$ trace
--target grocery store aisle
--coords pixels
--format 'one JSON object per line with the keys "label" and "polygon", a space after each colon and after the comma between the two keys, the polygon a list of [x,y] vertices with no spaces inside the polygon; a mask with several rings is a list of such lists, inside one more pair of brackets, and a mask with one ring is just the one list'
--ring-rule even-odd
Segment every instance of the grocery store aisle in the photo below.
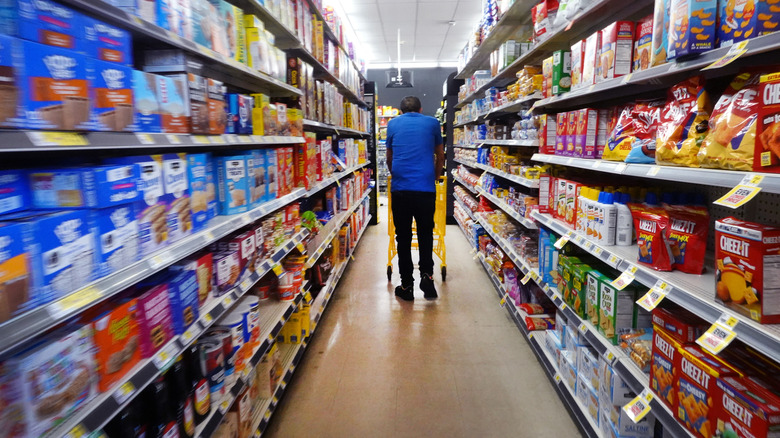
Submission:
{"label": "grocery store aisle", "polygon": [[273,416],[265,435],[271,437],[497,437],[580,436],[576,428],[532,352],[504,309],[500,308],[489,278],[469,253],[468,243],[457,226],[448,226],[448,279],[442,284],[437,260],[436,281],[440,299],[428,303],[417,288],[414,304],[395,299],[393,289],[399,278],[396,273],[391,286],[386,280],[387,222],[383,221],[377,226],[369,227],[357,249],[355,262],[350,264],[278,409]]}

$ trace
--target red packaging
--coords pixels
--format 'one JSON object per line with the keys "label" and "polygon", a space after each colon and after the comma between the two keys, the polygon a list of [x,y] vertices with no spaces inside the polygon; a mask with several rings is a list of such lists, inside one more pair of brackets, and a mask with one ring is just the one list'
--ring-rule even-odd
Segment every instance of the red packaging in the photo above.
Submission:
{"label": "red packaging", "polygon": [[756,132],[755,152],[753,158],[753,169],[757,171],[776,173],[780,172],[780,73],[773,73],[768,75],[761,75],[760,80],[759,92],[760,100]]}
{"label": "red packaging", "polygon": [[569,181],[562,178],[557,178],[556,195],[556,217],[563,220],[566,216],[566,191],[567,185]]}
{"label": "red packaging", "polygon": [[725,377],[717,381],[716,409],[714,411],[714,422],[718,430],[712,432],[718,436],[736,438],[767,438],[774,435],[780,424],[780,397],[754,380],[746,378]]}
{"label": "red packaging", "polygon": [[634,221],[634,225],[637,235],[638,253],[638,262],[648,266],[659,271],[672,271],[672,254],[666,238],[670,221],[668,215],[663,209],[648,207],[643,204],[629,204]]}
{"label": "red packaging", "polygon": [[164,345],[171,340],[174,335],[167,285],[163,284],[153,288],[139,297],[137,300],[137,316],[140,338],[141,353],[143,358],[149,358]]}
{"label": "red packaging", "polygon": [[556,115],[552,114],[544,114],[540,116],[540,125],[538,137],[539,143],[539,151],[543,154],[555,154],[557,123]]}
{"label": "red packaging", "polygon": [[257,255],[257,249],[254,231],[248,231],[234,236],[228,240],[219,243],[219,249],[225,251],[237,251],[239,262],[239,277],[237,281],[241,281],[254,272]]}
{"label": "red packaging", "polygon": [[601,74],[596,82],[615,78],[631,73],[634,36],[634,23],[630,21],[617,21],[603,29],[601,33],[601,53],[600,58]]}
{"label": "red packaging", "polygon": [[676,308],[673,310],[657,307],[652,312],[652,322],[659,327],[664,329],[665,333],[683,344],[690,344],[695,342],[701,334],[705,328],[702,321],[697,316],[682,308]]}
{"label": "red packaging", "polygon": [[671,409],[671,412],[677,412],[678,397],[675,390],[675,386],[679,369],[680,356],[678,352],[680,344],[659,326],[654,326],[650,379],[650,387],[659,399]]}
{"label": "red packaging", "polygon": [[[761,323],[780,323],[780,290],[776,287],[777,279],[774,269],[780,257],[780,229],[740,220],[732,217],[715,221],[716,297],[727,306]],[[768,268],[773,269],[765,276],[764,270]]]}
{"label": "red packaging", "polygon": [[653,15],[651,14],[638,21],[636,27],[632,71],[640,71],[648,69],[650,66],[652,45],[653,21]]}
{"label": "red packaging", "polygon": [[567,142],[567,121],[568,113],[564,112],[556,114],[556,132],[555,155],[565,155],[566,146]]}
{"label": "red packaging", "polygon": [[683,272],[698,275],[704,273],[704,260],[706,249],[709,225],[709,215],[706,209],[699,209],[677,206],[671,206],[666,209],[670,219],[670,224],[668,234],[668,240],[673,259],[673,268]]}
{"label": "red packaging", "polygon": [[584,108],[576,111],[577,115],[574,152],[574,156],[591,159],[596,157],[596,140],[599,123],[599,112],[594,109]]}
{"label": "red packaging", "polygon": [[541,305],[532,303],[523,303],[518,306],[519,309],[523,311],[529,315],[538,315],[546,313],[544,309]]}
{"label": "red packaging", "polygon": [[534,34],[536,41],[545,34],[549,32],[557,12],[559,5],[558,0],[543,0],[531,10],[534,27]]}
{"label": "red packaging", "polygon": [[540,213],[548,213],[551,211],[550,206],[551,193],[552,189],[553,179],[552,177],[546,174],[542,174],[539,179],[539,200],[538,209]]}
{"label": "red packaging", "polygon": [[567,113],[566,130],[565,139],[566,137],[566,145],[564,153],[564,156],[575,156],[575,144],[577,129],[578,111],[570,111]]}

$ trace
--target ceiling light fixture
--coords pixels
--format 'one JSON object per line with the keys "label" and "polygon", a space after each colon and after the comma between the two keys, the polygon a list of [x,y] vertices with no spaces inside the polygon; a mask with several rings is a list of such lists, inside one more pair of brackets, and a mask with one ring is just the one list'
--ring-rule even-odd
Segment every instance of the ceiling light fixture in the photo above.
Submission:
{"label": "ceiling light fixture", "polygon": [[397,33],[397,52],[398,56],[397,65],[397,76],[391,77],[389,81],[386,86],[386,88],[413,88],[411,81],[404,80],[402,73],[401,64],[401,35],[400,28],[398,28]]}

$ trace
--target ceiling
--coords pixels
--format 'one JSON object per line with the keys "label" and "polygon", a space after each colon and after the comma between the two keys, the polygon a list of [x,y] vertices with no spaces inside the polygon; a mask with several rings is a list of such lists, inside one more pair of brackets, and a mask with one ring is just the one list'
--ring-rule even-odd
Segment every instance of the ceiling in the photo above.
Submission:
{"label": "ceiling", "polygon": [[402,65],[429,64],[434,67],[436,63],[452,64],[457,60],[458,56],[480,19],[482,0],[332,0],[341,11],[342,18],[353,30],[360,47],[360,54],[370,65],[393,63],[397,62],[397,30],[401,29],[401,55]]}

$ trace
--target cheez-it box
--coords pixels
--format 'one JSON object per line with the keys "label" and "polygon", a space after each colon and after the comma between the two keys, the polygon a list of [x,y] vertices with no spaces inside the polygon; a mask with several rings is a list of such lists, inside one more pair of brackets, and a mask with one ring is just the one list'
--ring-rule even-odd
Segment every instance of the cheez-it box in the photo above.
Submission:
{"label": "cheez-it box", "polygon": [[679,368],[680,356],[678,352],[680,344],[664,330],[658,326],[654,326],[653,337],[650,382],[650,387],[656,395],[665,404],[671,409],[671,412],[677,412],[678,397],[674,390]]}
{"label": "cheez-it box", "polygon": [[774,431],[780,426],[780,397],[761,382],[748,378],[725,377],[717,381],[717,397],[719,409],[716,409],[714,416],[717,429],[716,436],[739,438],[767,438],[774,435]]}
{"label": "cheez-it box", "polygon": [[671,0],[667,53],[667,59],[670,60],[687,55],[701,53],[715,48],[715,40],[717,16],[717,0]]}
{"label": "cheez-it box", "polygon": [[756,130],[756,136],[753,169],[762,172],[780,172],[780,73],[774,73],[760,76],[759,94],[760,102]]}

